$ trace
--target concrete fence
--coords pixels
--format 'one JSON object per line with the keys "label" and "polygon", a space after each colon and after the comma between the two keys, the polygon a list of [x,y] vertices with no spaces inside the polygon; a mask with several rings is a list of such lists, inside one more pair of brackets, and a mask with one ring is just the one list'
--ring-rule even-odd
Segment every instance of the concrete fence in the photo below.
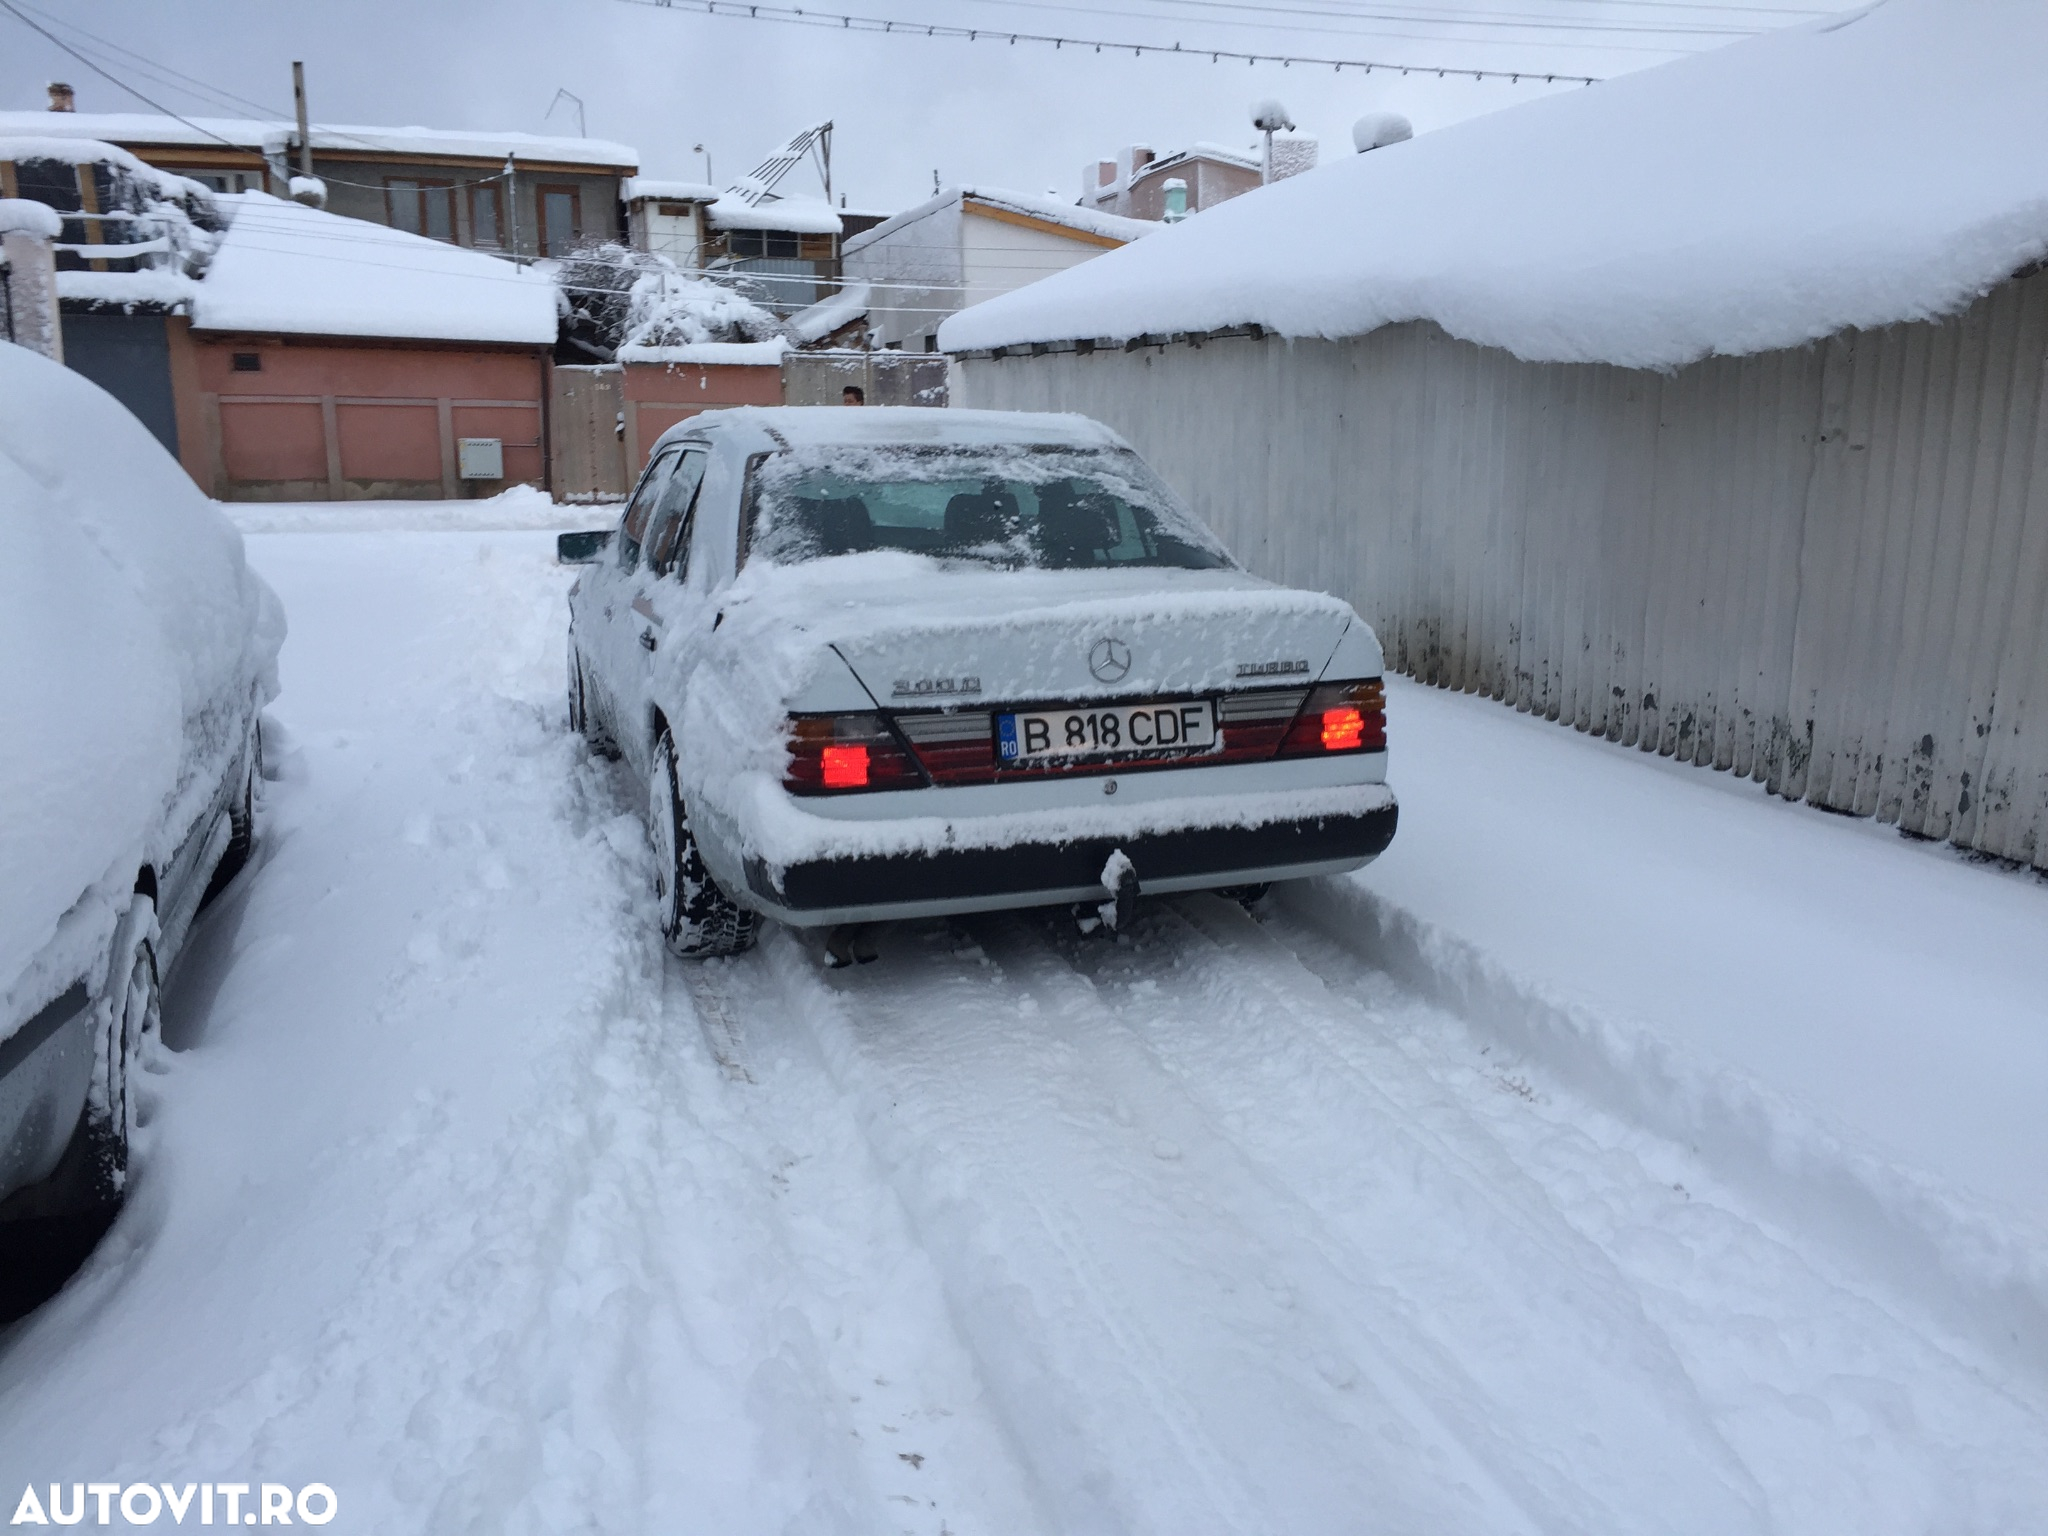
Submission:
{"label": "concrete fence", "polygon": [[2048,869],[2048,271],[2014,278],[1953,319],[1841,334],[1805,349],[1706,361],[1666,374],[1595,365],[1532,364],[1413,323],[1338,342],[1239,337],[959,360],[953,398],[962,405],[1085,411],[1124,432],[1256,572],[1346,596],[1377,626],[1393,666],[1431,683],[1490,696],[1609,739],[1763,780],[1774,792]]}

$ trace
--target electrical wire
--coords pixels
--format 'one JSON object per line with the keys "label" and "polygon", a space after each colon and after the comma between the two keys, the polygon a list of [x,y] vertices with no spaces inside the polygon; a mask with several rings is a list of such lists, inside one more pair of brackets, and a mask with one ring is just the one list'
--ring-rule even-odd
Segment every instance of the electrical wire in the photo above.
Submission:
{"label": "electrical wire", "polygon": [[[1238,17],[1189,18],[1103,6],[1064,3],[1060,0],[973,0],[1007,9],[1113,16],[1155,22],[1180,22],[1203,26],[1358,37],[1425,38],[1438,41],[1666,53],[1677,51],[1672,48],[1601,42],[1583,37],[1571,42],[1551,42],[1536,38],[1450,38],[1440,32],[1389,31],[1384,27],[1322,27]],[[1439,29],[1492,27],[1542,31],[1605,32],[1726,38],[1754,35],[1756,27],[1690,25],[1686,26],[1652,26],[1549,20],[1509,20],[1385,13],[1355,13],[1359,19],[1414,23]],[[1338,20],[1347,19],[1335,13],[1275,7],[1274,13]],[[1209,0],[1168,0],[1180,4],[1204,4]],[[1218,4],[1217,9],[1237,10],[1243,8]]]}
{"label": "electrical wire", "polygon": [[25,14],[9,0],[0,0],[0,8],[67,54],[93,70],[118,87],[157,111],[230,148],[239,146],[162,105],[127,83]]}
{"label": "electrical wire", "polygon": [[617,0],[622,3],[731,19],[775,22],[841,31],[985,42],[1047,44],[1060,51],[1068,47],[1146,55],[1239,62],[1344,69],[1482,80],[1530,81],[1590,85],[1601,78],[1532,66],[1517,70],[1410,64],[1373,60],[1247,51],[1218,47],[1185,47],[1181,44],[1136,43],[1014,31],[1006,28],[971,28],[950,24],[908,22],[887,18],[754,3],[749,0]]}

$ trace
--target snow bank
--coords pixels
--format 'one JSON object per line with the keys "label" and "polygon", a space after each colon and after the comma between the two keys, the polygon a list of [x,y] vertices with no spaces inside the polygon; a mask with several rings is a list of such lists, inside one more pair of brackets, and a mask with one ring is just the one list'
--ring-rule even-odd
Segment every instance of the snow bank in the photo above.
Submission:
{"label": "snow bank", "polygon": [[252,687],[275,693],[274,666],[284,627],[275,599],[245,565],[239,536],[134,416],[85,377],[10,344],[0,343],[0,607],[0,776],[0,1019],[21,1017],[77,978],[104,943],[141,864],[170,856],[162,828],[181,832],[200,808],[187,791],[205,792],[240,747],[241,710]]}
{"label": "snow bank", "polygon": [[2009,1214],[1964,1195],[1943,1181],[1905,1169],[1756,1079],[1639,1023],[1622,1019],[1519,977],[1485,952],[1370,890],[1366,880],[1283,890],[1286,914],[1360,948],[1377,965],[1624,1120],[1692,1150],[1723,1178],[1788,1227],[1824,1241],[1862,1274],[1931,1308],[1946,1329],[2048,1384],[2048,1244],[2012,1225]]}
{"label": "snow bank", "polygon": [[193,322],[202,330],[540,344],[553,343],[557,328],[556,290],[545,275],[495,258],[397,230],[254,193],[244,194],[198,297]]}
{"label": "snow bank", "polygon": [[517,484],[489,498],[475,500],[225,503],[220,508],[243,534],[405,532],[474,532],[537,529],[556,530],[580,529],[617,520],[615,512],[594,513],[589,506],[560,505],[538,487]]}
{"label": "snow bank", "polygon": [[1839,330],[1951,313],[2048,251],[2048,162],[2033,148],[2048,139],[2048,9],[2034,0],[1893,0],[1563,95],[1552,96],[1354,157],[1215,207],[1154,239],[965,310],[941,327],[941,346],[955,352],[1032,342],[1204,331],[1256,323],[1286,336],[1343,337],[1408,320],[1433,320],[1453,335],[1532,359],[1672,368],[1707,354],[1744,354],[1794,346]]}
{"label": "snow bank", "polygon": [[791,347],[787,338],[775,337],[762,342],[706,342],[671,345],[647,345],[628,343],[617,350],[618,361],[673,365],[778,366]]}

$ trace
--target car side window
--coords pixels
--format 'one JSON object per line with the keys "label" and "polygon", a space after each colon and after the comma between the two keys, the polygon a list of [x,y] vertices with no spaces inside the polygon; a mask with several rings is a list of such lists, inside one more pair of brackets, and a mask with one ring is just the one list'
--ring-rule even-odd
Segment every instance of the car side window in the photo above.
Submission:
{"label": "car side window", "polygon": [[689,530],[697,494],[701,486],[709,456],[703,449],[686,449],[662,492],[649,525],[647,552],[649,569],[657,577],[675,569],[679,578],[687,574]]}
{"label": "car side window", "polygon": [[681,450],[672,448],[657,457],[643,478],[623,517],[617,542],[619,565],[622,570],[631,570],[638,562],[650,520]]}

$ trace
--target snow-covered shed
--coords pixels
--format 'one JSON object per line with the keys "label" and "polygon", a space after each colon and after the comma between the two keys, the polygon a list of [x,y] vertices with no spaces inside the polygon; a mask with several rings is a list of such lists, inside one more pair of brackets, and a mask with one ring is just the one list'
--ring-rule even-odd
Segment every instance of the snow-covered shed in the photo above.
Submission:
{"label": "snow-covered shed", "polygon": [[544,404],[557,325],[556,289],[544,274],[433,239],[253,193],[243,194],[194,304],[189,384],[204,431],[184,442],[183,462],[200,484],[224,499],[334,499],[487,495],[515,482],[545,483]]}
{"label": "snow-covered shed", "polygon": [[953,186],[845,242],[842,264],[845,281],[870,283],[870,322],[876,345],[926,350],[942,321],[956,311],[1079,265],[1161,228],[1157,224],[1086,209],[1051,198],[980,186]]}
{"label": "snow-covered shed", "polygon": [[2048,9],[2034,0],[1889,0],[1378,149],[1236,199],[1125,250],[955,316],[941,330],[961,404],[1082,410],[1111,422],[1149,454],[1255,569],[1350,597],[1377,625],[1394,664],[1428,681],[1493,696],[1608,738],[1759,778],[1779,793],[2048,868],[2048,157]]}

